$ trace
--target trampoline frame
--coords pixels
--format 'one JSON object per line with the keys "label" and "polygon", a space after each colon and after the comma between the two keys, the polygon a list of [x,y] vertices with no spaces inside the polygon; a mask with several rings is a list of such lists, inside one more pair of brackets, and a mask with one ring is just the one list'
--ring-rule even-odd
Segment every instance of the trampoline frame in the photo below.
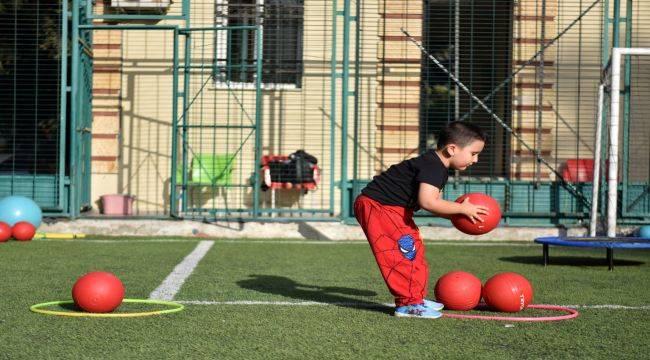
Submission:
{"label": "trampoline frame", "polygon": [[606,258],[609,271],[613,270],[614,266],[614,248],[627,249],[650,249],[650,238],[644,238],[622,237],[617,238],[597,237],[563,237],[553,236],[551,237],[542,237],[534,239],[535,243],[543,244],[543,265],[546,266],[549,264],[549,246],[552,245],[558,246],[577,247],[602,248],[606,248]]}

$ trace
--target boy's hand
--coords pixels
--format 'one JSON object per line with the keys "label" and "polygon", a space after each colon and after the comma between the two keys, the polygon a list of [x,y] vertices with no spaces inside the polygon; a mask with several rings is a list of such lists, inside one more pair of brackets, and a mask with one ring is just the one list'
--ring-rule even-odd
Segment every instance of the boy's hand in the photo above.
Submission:
{"label": "boy's hand", "polygon": [[461,204],[461,210],[464,215],[470,218],[471,222],[475,224],[477,220],[481,222],[485,221],[479,215],[487,215],[489,210],[487,207],[470,203],[469,198],[466,198]]}

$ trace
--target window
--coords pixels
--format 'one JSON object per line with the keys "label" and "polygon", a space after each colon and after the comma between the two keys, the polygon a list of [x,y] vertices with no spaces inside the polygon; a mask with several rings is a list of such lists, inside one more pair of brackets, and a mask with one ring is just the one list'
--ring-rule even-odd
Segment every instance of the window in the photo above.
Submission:
{"label": "window", "polygon": [[[262,33],[262,83],[266,85],[287,85],[297,88],[301,87],[303,67],[302,48],[304,0],[221,0],[217,2],[215,16],[217,26],[260,26]],[[216,48],[216,78],[218,82],[254,83],[256,70],[256,36],[255,31],[247,29],[234,29],[226,31],[217,31]]]}
{"label": "window", "polygon": [[[509,76],[512,56],[512,9],[514,2],[510,1],[477,0],[469,1],[450,1],[426,0],[423,24],[423,44],[449,71],[453,73],[479,98],[483,98],[492,92],[494,88]],[[489,138],[485,148],[480,156],[482,160],[463,174],[470,176],[481,176],[501,177],[508,175],[508,160],[509,136],[482,108],[471,112],[477,103],[461,89],[457,88],[448,75],[441,70],[427,57],[422,57],[420,120],[420,146],[422,150],[435,145],[435,134],[449,122],[462,118],[478,125],[487,132]],[[511,90],[508,84],[485,104],[507,123],[511,123]]]}

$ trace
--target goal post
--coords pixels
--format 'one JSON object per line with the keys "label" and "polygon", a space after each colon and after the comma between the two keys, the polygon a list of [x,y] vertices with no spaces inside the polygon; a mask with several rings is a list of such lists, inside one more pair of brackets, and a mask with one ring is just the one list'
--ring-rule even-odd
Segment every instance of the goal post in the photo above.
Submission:
{"label": "goal post", "polygon": [[619,149],[620,111],[621,72],[622,57],[633,55],[646,56],[650,55],[650,48],[613,48],[609,66],[609,72],[604,78],[603,83],[599,87],[599,97],[596,142],[594,168],[594,185],[591,214],[590,236],[596,236],[598,190],[600,175],[600,144],[602,136],[601,129],[602,114],[605,98],[605,87],[608,83],[610,87],[609,122],[609,133],[607,177],[607,207],[606,228],[608,237],[615,237],[617,228],[618,195]]}

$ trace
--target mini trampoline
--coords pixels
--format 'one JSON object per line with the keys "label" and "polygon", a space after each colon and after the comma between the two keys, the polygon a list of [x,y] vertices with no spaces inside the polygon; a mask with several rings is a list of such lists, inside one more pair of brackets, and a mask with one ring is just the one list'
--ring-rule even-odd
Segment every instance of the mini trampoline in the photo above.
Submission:
{"label": "mini trampoline", "polygon": [[650,249],[650,238],[618,237],[614,238],[604,237],[542,237],[534,239],[535,242],[543,245],[543,263],[545,267],[549,263],[549,245],[575,247],[602,248],[606,248],[607,252],[607,262],[610,270],[613,270],[613,255],[614,249]]}

